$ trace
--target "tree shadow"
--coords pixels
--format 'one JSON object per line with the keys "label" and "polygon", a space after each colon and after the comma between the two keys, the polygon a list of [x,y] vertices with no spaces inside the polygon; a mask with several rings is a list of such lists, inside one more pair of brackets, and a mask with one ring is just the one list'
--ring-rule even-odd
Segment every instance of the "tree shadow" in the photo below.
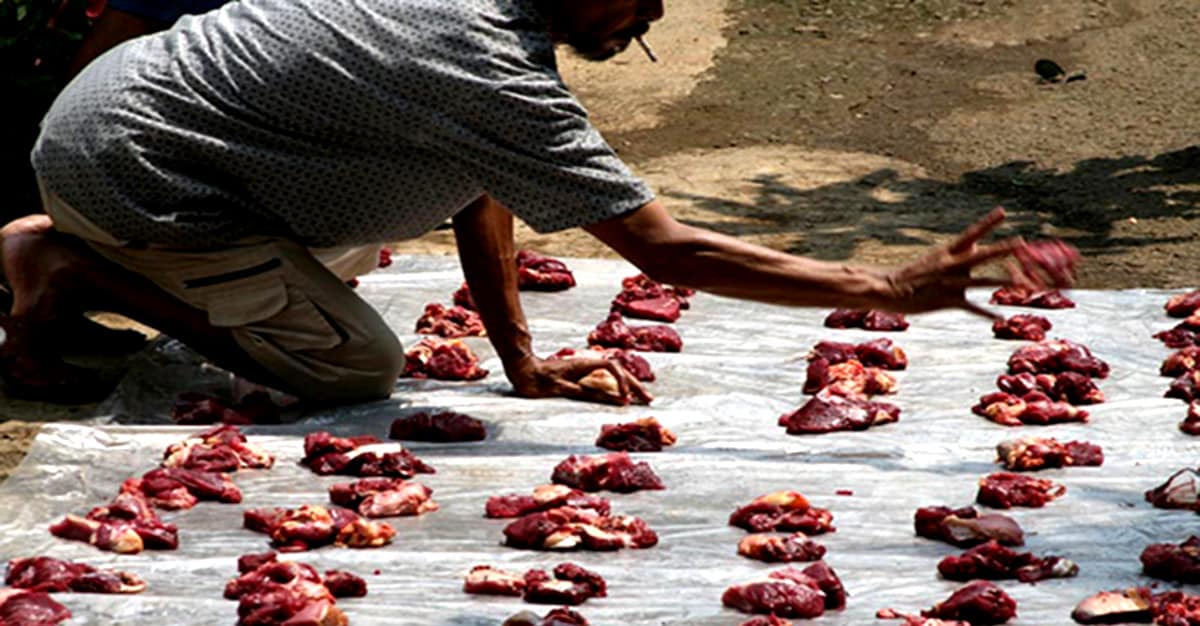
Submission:
{"label": "tree shadow", "polygon": [[[1000,234],[1045,237],[1048,224],[1055,235],[1075,245],[1087,255],[1114,255],[1145,247],[1193,242],[1200,234],[1200,145],[1151,157],[1129,156],[1083,160],[1068,171],[1038,168],[1032,162],[1018,161],[967,173],[952,182],[906,177],[892,169],[881,169],[852,180],[809,189],[792,187],[779,175],[760,175],[749,180],[756,188],[752,199],[744,202],[721,197],[675,192],[663,193],[720,216],[713,219],[684,219],[691,224],[738,235],[785,235],[787,251],[836,261],[851,258],[862,241],[873,240],[890,245],[925,245],[933,242],[937,236],[957,233],[997,203],[1006,207],[1010,215]],[[1115,229],[1114,224],[1126,219],[1131,224],[1165,218],[1180,219],[1180,225],[1150,229]]]}

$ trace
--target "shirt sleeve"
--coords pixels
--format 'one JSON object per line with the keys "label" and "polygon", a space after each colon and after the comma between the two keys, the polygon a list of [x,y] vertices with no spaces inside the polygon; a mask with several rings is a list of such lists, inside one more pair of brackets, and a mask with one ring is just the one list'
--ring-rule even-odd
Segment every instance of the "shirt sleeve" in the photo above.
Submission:
{"label": "shirt sleeve", "polygon": [[184,15],[191,15],[204,13],[224,5],[229,0],[108,0],[107,8],[120,11],[146,19],[157,21],[166,24],[172,24]]}

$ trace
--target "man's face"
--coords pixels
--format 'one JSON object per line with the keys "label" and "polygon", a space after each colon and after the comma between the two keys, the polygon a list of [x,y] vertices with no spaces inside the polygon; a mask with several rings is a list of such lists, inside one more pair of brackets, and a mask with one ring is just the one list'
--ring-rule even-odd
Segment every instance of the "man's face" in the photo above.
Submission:
{"label": "man's face", "polygon": [[625,49],[635,37],[644,34],[649,28],[649,23],[663,17],[663,0],[542,0],[541,5],[555,40],[569,44],[581,57],[596,61],[607,60]]}

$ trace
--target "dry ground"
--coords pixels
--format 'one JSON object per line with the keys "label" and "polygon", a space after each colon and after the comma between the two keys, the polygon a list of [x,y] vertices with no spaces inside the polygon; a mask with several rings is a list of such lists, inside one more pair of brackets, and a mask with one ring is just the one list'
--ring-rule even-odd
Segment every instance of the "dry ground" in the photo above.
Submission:
{"label": "dry ground", "polygon": [[[1200,153],[1194,127],[1200,116],[1200,12],[1190,0],[691,0],[665,3],[668,15],[648,36],[663,62],[653,66],[635,48],[605,65],[563,59],[563,72],[611,143],[679,218],[781,249],[817,257],[891,264],[954,232],[992,206],[1002,204],[1012,212],[1007,233],[1062,236],[1085,252],[1080,286],[1094,288],[1196,286],[1200,252]],[[541,235],[522,229],[519,243],[557,255],[607,257],[610,253],[581,231]],[[0,418],[33,422],[84,416],[90,407],[63,408],[11,401],[0,403]],[[0,478],[18,461],[35,429],[21,421],[0,424]],[[437,231],[421,239],[396,245],[400,252],[453,254],[453,242],[448,231]],[[1086,80],[1054,84],[1040,83],[1032,67],[1041,58],[1053,59],[1069,72],[1084,72]]]}

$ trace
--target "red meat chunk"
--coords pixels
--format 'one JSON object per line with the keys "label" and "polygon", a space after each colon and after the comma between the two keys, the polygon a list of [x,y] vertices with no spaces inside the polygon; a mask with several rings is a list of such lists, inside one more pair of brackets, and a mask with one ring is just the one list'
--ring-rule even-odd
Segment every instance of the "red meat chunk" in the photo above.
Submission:
{"label": "red meat chunk", "polygon": [[576,282],[572,273],[563,261],[526,250],[519,250],[516,256],[516,262],[518,270],[518,288],[522,290],[545,291],[562,291],[575,286]]}
{"label": "red meat chunk", "polygon": [[425,305],[423,315],[416,321],[415,332],[419,334],[435,335],[444,338],[458,338],[470,336],[486,336],[486,330],[478,313],[471,309],[456,305],[449,308],[435,302]]}
{"label": "red meat chunk", "polygon": [[1104,402],[1105,397],[1092,378],[1075,372],[1063,372],[1056,374],[1035,374],[1024,372],[1016,375],[1002,374],[996,380],[999,390],[1020,398],[1036,391],[1051,400],[1065,402],[1075,405],[1095,404]]}
{"label": "red meat chunk", "polygon": [[527,514],[509,524],[504,530],[505,544],[515,548],[558,551],[579,549],[599,551],[609,551],[623,548],[642,549],[657,545],[658,535],[641,519],[626,515],[601,515],[593,511],[568,507],[560,507],[555,509]]}
{"label": "red meat chunk", "polygon": [[506,619],[501,626],[589,626],[590,622],[580,614],[565,607],[550,610],[544,618],[529,611],[524,611]]}
{"label": "red meat chunk", "polygon": [[395,529],[387,523],[362,519],[355,512],[345,509],[334,509],[313,505],[303,505],[295,509],[249,509],[244,512],[243,523],[247,529],[268,534],[281,552],[303,551],[330,544],[354,548],[371,548],[385,546],[395,535]]}
{"label": "red meat chunk", "polygon": [[1031,583],[1051,578],[1073,577],[1078,574],[1078,566],[1073,562],[1062,557],[1052,556],[1040,558],[1030,553],[1021,553],[1005,547],[993,540],[970,549],[958,556],[947,556],[938,563],[938,571],[946,579],[965,582],[976,579],[998,580],[1005,579],[1015,579],[1025,583]]}
{"label": "red meat chunk", "polygon": [[1171,329],[1158,332],[1153,334],[1152,337],[1161,341],[1169,348],[1177,349],[1195,345],[1200,345],[1200,337],[1195,330],[1180,324]]}
{"label": "red meat chunk", "polygon": [[1200,399],[1200,370],[1192,370],[1176,378],[1170,385],[1168,390],[1164,395],[1165,397],[1181,399],[1189,403]]}
{"label": "red meat chunk", "polygon": [[876,367],[887,370],[905,370],[908,363],[906,353],[887,338],[880,338],[858,344],[823,341],[816,344],[806,358],[810,361],[821,359],[828,361],[831,365],[845,362],[855,358],[867,367]]}
{"label": "red meat chunk", "polygon": [[452,302],[456,305],[471,310],[478,310],[470,292],[468,285],[464,282],[460,286],[452,295]]}
{"label": "red meat chunk", "polygon": [[366,595],[366,583],[360,578],[347,572],[329,571],[324,582],[312,566],[286,561],[266,563],[229,581],[225,589],[225,598],[238,600],[239,626],[264,626],[274,624],[286,626],[346,626],[348,619],[335,605],[335,597],[360,597]]}
{"label": "red meat chunk", "polygon": [[972,582],[958,589],[948,598],[926,611],[922,611],[922,616],[940,619],[963,620],[973,625],[986,625],[1003,624],[1016,616],[1017,603],[1000,588],[990,582],[981,580]]}
{"label": "red meat chunk", "polygon": [[620,424],[607,424],[602,426],[601,432],[594,445],[599,447],[615,451],[636,452],[655,452],[660,451],[665,447],[673,445],[676,441],[676,436],[668,429],[664,427],[653,417],[647,417],[632,422]]}
{"label": "red meat chunk", "polygon": [[756,616],[740,624],[739,626],[793,626],[793,622],[773,615]]}
{"label": "red meat chunk", "polygon": [[332,485],[329,489],[330,499],[334,504],[354,510],[365,517],[372,518],[403,516],[414,516],[438,510],[439,505],[431,500],[432,490],[424,485],[413,482],[407,482],[401,479],[377,477],[364,479],[351,483],[341,483]]}
{"label": "red meat chunk", "polygon": [[554,468],[551,478],[551,482],[591,492],[604,490],[622,493],[629,493],[640,490],[665,490],[665,486],[647,462],[636,462],[625,452],[616,452],[600,456],[585,456],[573,455],[561,462]]}
{"label": "red meat chunk", "polygon": [[1032,290],[1020,287],[1011,286],[997,289],[992,295],[990,302],[995,304],[1045,309],[1052,309],[1075,308],[1075,303],[1058,290]]}
{"label": "red meat chunk", "polygon": [[71,618],[72,614],[68,609],[54,600],[45,592],[16,589],[0,589],[0,625],[9,626],[53,626]]}
{"label": "red meat chunk", "polygon": [[1025,314],[1018,314],[1003,320],[996,320],[992,327],[994,336],[999,339],[1012,339],[1040,341],[1046,338],[1046,331],[1051,330],[1052,325],[1049,320],[1041,316]]}
{"label": "red meat chunk", "polygon": [[339,474],[366,477],[380,476],[407,479],[418,473],[436,473],[435,469],[424,462],[399,444],[385,443],[373,436],[363,436],[346,438],[336,437],[325,431],[316,431],[305,436],[305,456],[300,462],[319,475]]}
{"label": "red meat chunk", "polygon": [[829,394],[855,399],[865,400],[870,396],[895,393],[897,385],[895,378],[878,368],[866,367],[855,358],[838,364],[831,364],[826,360],[818,358],[810,361],[807,370],[807,377],[802,390],[807,394],[815,394],[822,390],[827,390]]}
{"label": "red meat chunk", "polygon": [[789,567],[771,572],[763,579],[729,587],[722,596],[722,601],[725,606],[747,613],[758,613],[786,617],[811,618],[820,616],[827,610],[839,610],[845,607],[846,593],[836,574],[823,561],[799,570]]}
{"label": "red meat chunk", "polygon": [[98,569],[86,564],[61,560],[49,557],[14,558],[8,562],[5,584],[12,587],[33,591],[52,592],[64,592],[69,591],[90,593],[123,594],[139,593],[145,589],[147,583],[132,573],[116,570]]}
{"label": "red meat chunk", "polygon": [[179,468],[168,467],[151,470],[138,479],[128,479],[122,486],[122,490],[142,494],[155,506],[166,509],[190,509],[199,500],[215,500],[225,503],[240,503],[243,495],[227,474],[216,472],[208,472]]}
{"label": "red meat chunk", "polygon": [[668,322],[674,322],[679,318],[681,309],[689,308],[688,297],[694,294],[694,290],[665,286],[651,279],[644,274],[622,279],[622,290],[613,300],[611,310],[619,312],[629,317]]}
{"label": "red meat chunk", "polygon": [[761,496],[732,513],[729,519],[729,524],[753,532],[781,531],[786,532],[802,532],[811,535],[833,532],[832,515],[828,510],[811,506],[803,495],[795,491],[778,491]]}
{"label": "red meat chunk", "polygon": [[610,502],[604,498],[562,485],[551,484],[536,487],[530,496],[515,494],[500,496],[493,496],[488,499],[485,506],[485,516],[489,518],[508,518],[519,517],[527,514],[565,506],[580,509],[589,509],[602,516],[607,516],[610,511]]}
{"label": "red meat chunk", "polygon": [[659,325],[633,327],[626,324],[619,312],[612,312],[605,321],[601,322],[588,336],[587,340],[590,345],[645,351],[662,352],[679,352],[682,347],[682,341],[677,332],[669,326]]}
{"label": "red meat chunk", "polygon": [[860,311],[845,309],[836,309],[825,318],[824,323],[826,327],[839,329],[858,328],[874,331],[902,331],[908,328],[909,324],[903,314],[874,310]]}
{"label": "red meat chunk", "polygon": [[206,472],[232,472],[243,468],[252,469],[263,469],[272,467],[275,460],[271,454],[261,447],[248,443],[247,438],[235,425],[225,424],[192,436],[168,447],[164,453],[163,467],[176,468]]}
{"label": "red meat chunk", "polygon": [[242,574],[253,571],[266,564],[277,561],[278,554],[272,550],[264,553],[251,553],[240,556],[237,561],[238,572]]}
{"label": "red meat chunk", "polygon": [[1189,435],[1200,435],[1200,401],[1192,401],[1189,405],[1187,414],[1184,421],[1180,422],[1179,426],[1180,430]]}
{"label": "red meat chunk", "polygon": [[1200,368],[1200,346],[1189,345],[1168,356],[1163,362],[1160,368],[1160,373],[1164,376],[1177,377],[1186,373],[1192,370]]}
{"label": "red meat chunk", "polygon": [[1076,606],[1071,615],[1072,619],[1080,624],[1115,624],[1132,622],[1150,623],[1154,617],[1151,610],[1152,592],[1146,586],[1118,591],[1107,591],[1092,595],[1082,601]]}
{"label": "red meat chunk", "polygon": [[171,418],[178,425],[199,425],[221,423],[236,425],[265,424],[276,424],[280,422],[279,409],[265,392],[254,392],[247,395],[238,403],[231,405],[215,397],[195,392],[185,392],[178,396],[172,409]]}
{"label": "red meat chunk", "polygon": [[738,554],[749,558],[766,562],[803,562],[820,560],[826,552],[825,547],[811,540],[803,533],[798,532],[785,536],[762,534],[752,534],[745,537],[738,544]]}
{"label": "red meat chunk", "polygon": [[945,620],[902,613],[893,609],[882,609],[876,612],[876,619],[900,619],[905,620],[901,626],[972,626],[969,622],[958,620]]}
{"label": "red meat chunk", "polygon": [[593,597],[605,597],[607,586],[603,578],[598,574],[571,563],[562,563],[553,569],[553,578],[544,571],[536,569],[530,570],[524,575],[525,586],[523,600],[532,603],[578,605]]}
{"label": "red meat chunk", "polygon": [[339,570],[330,570],[325,572],[323,584],[335,598],[354,597],[365,597],[368,591],[367,584],[364,579],[352,573]]}
{"label": "red meat chunk", "polygon": [[900,409],[894,405],[888,403],[867,401],[825,393],[820,393],[809,400],[794,412],[782,415],[777,424],[786,428],[788,434],[820,434],[837,431],[852,430],[864,430],[872,426],[899,421]]}
{"label": "red meat chunk", "polygon": [[1065,494],[1066,487],[1047,479],[1039,479],[1025,475],[1006,472],[996,472],[980,480],[976,500],[980,504],[997,508],[1010,508],[1016,506],[1037,508]]}
{"label": "red meat chunk", "polygon": [[1031,471],[1073,466],[1101,466],[1104,459],[1101,447],[1091,443],[1076,441],[1061,443],[1052,438],[1026,437],[1002,442],[996,447],[999,460],[1009,471]]}
{"label": "red meat chunk", "polygon": [[451,442],[478,441],[486,438],[487,432],[483,422],[470,416],[449,411],[435,413],[421,412],[397,419],[391,424],[389,438],[399,440],[439,442]]}
{"label": "red meat chunk", "polygon": [[1033,391],[1020,397],[1004,392],[994,392],[981,397],[979,403],[972,408],[972,412],[1005,426],[1018,426],[1022,424],[1043,425],[1075,421],[1086,422],[1089,416],[1088,412],[1065,402],[1053,401],[1044,393]]}
{"label": "red meat chunk", "polygon": [[588,349],[579,351],[569,348],[565,348],[550,356],[550,360],[574,358],[602,358],[615,361],[624,369],[638,380],[644,382],[654,382],[655,376],[650,365],[644,358],[634,352],[620,348],[605,348],[598,346],[592,346]]}
{"label": "red meat chunk", "polygon": [[50,526],[50,532],[60,538],[86,542],[102,550],[124,553],[136,553],[146,549],[175,549],[178,545],[177,529],[174,525],[165,523],[160,520],[150,504],[140,492],[129,492],[123,491],[108,505],[92,509],[85,517],[69,515],[61,521]]}
{"label": "red meat chunk", "polygon": [[1144,574],[1158,579],[1192,584],[1200,582],[1200,537],[1193,535],[1179,545],[1165,543],[1151,544],[1145,548],[1140,557]]}
{"label": "red meat chunk", "polygon": [[972,507],[953,509],[944,506],[920,507],[916,512],[914,518],[915,533],[919,536],[947,543],[959,547],[972,547],[993,540],[1003,545],[1012,546],[1024,546],[1023,531],[1014,519],[1000,514],[989,514],[981,515]]}
{"label": "red meat chunk", "polygon": [[1190,468],[1184,468],[1174,473],[1161,485],[1145,492],[1145,499],[1157,508],[1172,509],[1182,508],[1187,509],[1197,509],[1200,504],[1200,473]]}
{"label": "red meat chunk", "polygon": [[1109,373],[1109,367],[1107,363],[1095,357],[1087,347],[1067,340],[1057,339],[1043,341],[1021,347],[1013,353],[1008,362],[1009,372],[1013,374],[1028,372],[1036,374],[1045,373],[1076,372],[1083,375],[1098,378],[1106,378]]}
{"label": "red meat chunk", "polygon": [[523,596],[526,582],[524,576],[495,568],[489,565],[479,565],[472,568],[464,581],[463,592],[470,594],[516,596]]}
{"label": "red meat chunk", "polygon": [[1179,318],[1185,318],[1190,316],[1200,310],[1200,289],[1186,293],[1172,296],[1164,306],[1165,310],[1169,316]]}
{"label": "red meat chunk", "polygon": [[382,269],[391,266],[393,263],[393,253],[391,249],[387,248],[380,248],[378,256],[377,267]]}
{"label": "red meat chunk", "polygon": [[405,354],[405,366],[402,376],[420,379],[431,378],[441,380],[477,380],[487,376],[488,370],[479,367],[479,359],[463,341],[456,339],[447,340],[427,338],[422,340]]}

